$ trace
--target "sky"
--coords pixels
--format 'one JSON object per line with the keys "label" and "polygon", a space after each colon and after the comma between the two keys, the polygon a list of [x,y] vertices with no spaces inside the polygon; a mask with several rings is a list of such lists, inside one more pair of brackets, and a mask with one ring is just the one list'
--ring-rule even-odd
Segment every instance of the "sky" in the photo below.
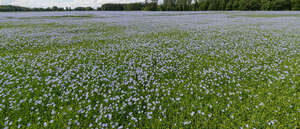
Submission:
{"label": "sky", "polygon": [[[100,6],[101,4],[108,3],[121,3],[140,2],[144,2],[144,0],[0,0],[0,5],[12,5],[28,7],[50,7],[54,6],[63,7],[73,7],[71,8],[78,7],[85,7],[90,6],[95,8]],[[161,1],[163,0],[159,0]]]}

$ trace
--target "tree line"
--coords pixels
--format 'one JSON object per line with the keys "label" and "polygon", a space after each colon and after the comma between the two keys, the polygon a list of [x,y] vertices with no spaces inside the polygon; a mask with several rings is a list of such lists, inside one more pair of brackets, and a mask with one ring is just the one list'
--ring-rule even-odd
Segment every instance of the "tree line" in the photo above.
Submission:
{"label": "tree line", "polygon": [[30,8],[18,6],[8,5],[0,5],[0,12],[7,12],[24,11],[92,11],[97,10],[91,7],[77,7],[73,9],[71,7],[67,7],[63,8],[55,6],[51,7],[43,8]]}
{"label": "tree line", "polygon": [[54,6],[46,8],[29,8],[17,6],[7,5],[0,5],[0,12],[17,11],[97,11],[154,11],[209,11],[207,10],[216,11],[229,11],[233,10],[254,11],[259,11],[282,10],[300,10],[300,0],[163,0],[163,4],[158,4],[158,0],[146,0],[142,3],[132,3],[120,4],[122,3],[112,4],[113,3],[104,4],[96,9],[89,7],[79,7],[75,8],[67,7],[63,8]]}
{"label": "tree line", "polygon": [[153,11],[210,11],[208,10],[215,11],[230,11],[234,10],[251,11],[255,11],[288,10],[300,10],[300,0],[163,0],[163,4],[159,5],[157,0],[145,0],[145,2],[144,3],[122,4],[104,4],[101,8],[100,10],[107,11],[132,11],[136,10]]}

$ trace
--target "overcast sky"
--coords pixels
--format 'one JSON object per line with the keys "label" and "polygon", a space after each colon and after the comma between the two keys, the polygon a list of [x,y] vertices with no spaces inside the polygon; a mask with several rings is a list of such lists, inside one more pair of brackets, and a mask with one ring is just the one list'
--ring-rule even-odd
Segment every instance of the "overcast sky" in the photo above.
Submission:
{"label": "overcast sky", "polygon": [[[121,3],[140,2],[144,2],[144,0],[0,0],[0,5],[13,5],[29,7],[49,7],[53,6],[64,7],[68,6],[75,7],[81,6],[84,7],[89,6],[94,7],[98,7],[102,4],[107,3]],[[161,3],[162,0],[160,0]]]}

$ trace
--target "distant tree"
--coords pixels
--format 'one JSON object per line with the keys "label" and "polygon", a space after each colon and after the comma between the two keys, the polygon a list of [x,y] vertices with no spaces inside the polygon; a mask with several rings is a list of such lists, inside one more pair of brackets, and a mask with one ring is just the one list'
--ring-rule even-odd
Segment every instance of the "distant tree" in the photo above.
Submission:
{"label": "distant tree", "polygon": [[151,3],[148,4],[148,9],[145,10],[153,11],[157,11],[158,9],[158,0],[151,0]]}
{"label": "distant tree", "polygon": [[182,0],[178,0],[175,4],[176,6],[176,10],[180,11],[184,11],[185,2],[184,4],[184,2],[186,1]]}
{"label": "distant tree", "polygon": [[30,10],[35,11],[42,11],[42,9],[40,8],[33,8]]}
{"label": "distant tree", "polygon": [[292,3],[292,10],[300,10],[300,0],[293,0]]}
{"label": "distant tree", "polygon": [[164,10],[168,11],[172,11],[176,10],[176,0],[164,0],[163,2],[163,6]]}
{"label": "distant tree", "polygon": [[103,6],[101,7],[103,11],[123,11],[125,7],[125,5],[123,4],[112,4],[108,3],[108,4],[101,5]]}
{"label": "distant tree", "polygon": [[226,8],[224,9],[228,11],[232,10],[232,6],[233,2],[234,1],[230,0],[226,3]]}
{"label": "distant tree", "polygon": [[209,5],[207,10],[218,10],[218,5],[216,1],[217,0],[211,0],[210,2],[209,0]]}
{"label": "distant tree", "polygon": [[218,0],[218,8],[217,6],[218,9],[216,10],[225,10],[226,8],[226,4],[225,0]]}
{"label": "distant tree", "polygon": [[248,5],[248,9],[246,10],[260,10],[261,8],[261,0],[249,0]]}
{"label": "distant tree", "polygon": [[274,0],[272,6],[273,10],[290,10],[291,8],[291,1],[289,0]]}
{"label": "distant tree", "polygon": [[65,11],[64,8],[57,8],[57,11]]}
{"label": "distant tree", "polygon": [[57,6],[53,6],[51,10],[54,11],[58,11],[58,7]]}
{"label": "distant tree", "polygon": [[246,0],[239,0],[239,10],[244,10],[244,11],[248,10],[248,1]]}
{"label": "distant tree", "polygon": [[195,3],[193,5],[192,10],[195,11],[199,10],[199,5],[198,0],[195,0]]}
{"label": "distant tree", "polygon": [[47,11],[51,11],[53,10],[49,7],[48,7],[44,10]]}
{"label": "distant tree", "polygon": [[93,11],[95,9],[91,7],[86,7],[86,11]]}
{"label": "distant tree", "polygon": [[0,5],[0,12],[4,12],[19,11],[32,11],[32,9],[24,7],[17,6],[7,5]]}
{"label": "distant tree", "polygon": [[261,0],[261,10],[271,10],[272,9],[272,5],[271,0]]}
{"label": "distant tree", "polygon": [[91,7],[77,7],[73,10],[78,11],[92,11],[95,10]]}
{"label": "distant tree", "polygon": [[191,10],[192,6],[191,7],[192,3],[192,0],[179,0],[175,1],[175,4],[177,8],[177,10],[183,11],[187,11]]}
{"label": "distant tree", "polygon": [[143,10],[144,6],[144,3],[129,3],[131,4],[126,4],[126,6],[124,10],[129,11],[134,11]]}
{"label": "distant tree", "polygon": [[72,11],[71,7],[65,7],[65,11]]}
{"label": "distant tree", "polygon": [[234,0],[232,7],[232,10],[239,10],[240,6],[239,8],[239,0]]}
{"label": "distant tree", "polygon": [[208,10],[209,2],[205,1],[201,1],[203,2],[200,2],[199,6],[200,10],[204,10],[202,11]]}
{"label": "distant tree", "polygon": [[[140,10],[151,11],[188,11],[195,10],[193,11],[202,10],[300,10],[300,0],[163,0],[163,5],[158,5],[158,0],[144,0],[144,3],[138,3],[116,4],[105,4],[97,8],[98,11],[136,11]],[[56,6],[45,8],[27,8],[18,6],[4,5],[0,5],[0,12],[7,11],[72,11],[71,7],[60,8]],[[79,11],[92,11],[96,9],[90,7],[78,7],[72,10]]]}

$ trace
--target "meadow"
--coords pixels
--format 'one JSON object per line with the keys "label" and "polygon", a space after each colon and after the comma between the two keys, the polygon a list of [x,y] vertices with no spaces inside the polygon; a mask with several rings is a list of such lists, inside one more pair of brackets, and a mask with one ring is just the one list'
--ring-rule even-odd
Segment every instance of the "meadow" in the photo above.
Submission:
{"label": "meadow", "polygon": [[27,128],[34,128],[73,129],[77,128],[156,129],[212,129],[243,128],[260,129],[264,128],[289,129],[296,129],[300,127],[300,12],[129,12],[77,12],[24,12],[0,13],[0,128],[6,129]]}

